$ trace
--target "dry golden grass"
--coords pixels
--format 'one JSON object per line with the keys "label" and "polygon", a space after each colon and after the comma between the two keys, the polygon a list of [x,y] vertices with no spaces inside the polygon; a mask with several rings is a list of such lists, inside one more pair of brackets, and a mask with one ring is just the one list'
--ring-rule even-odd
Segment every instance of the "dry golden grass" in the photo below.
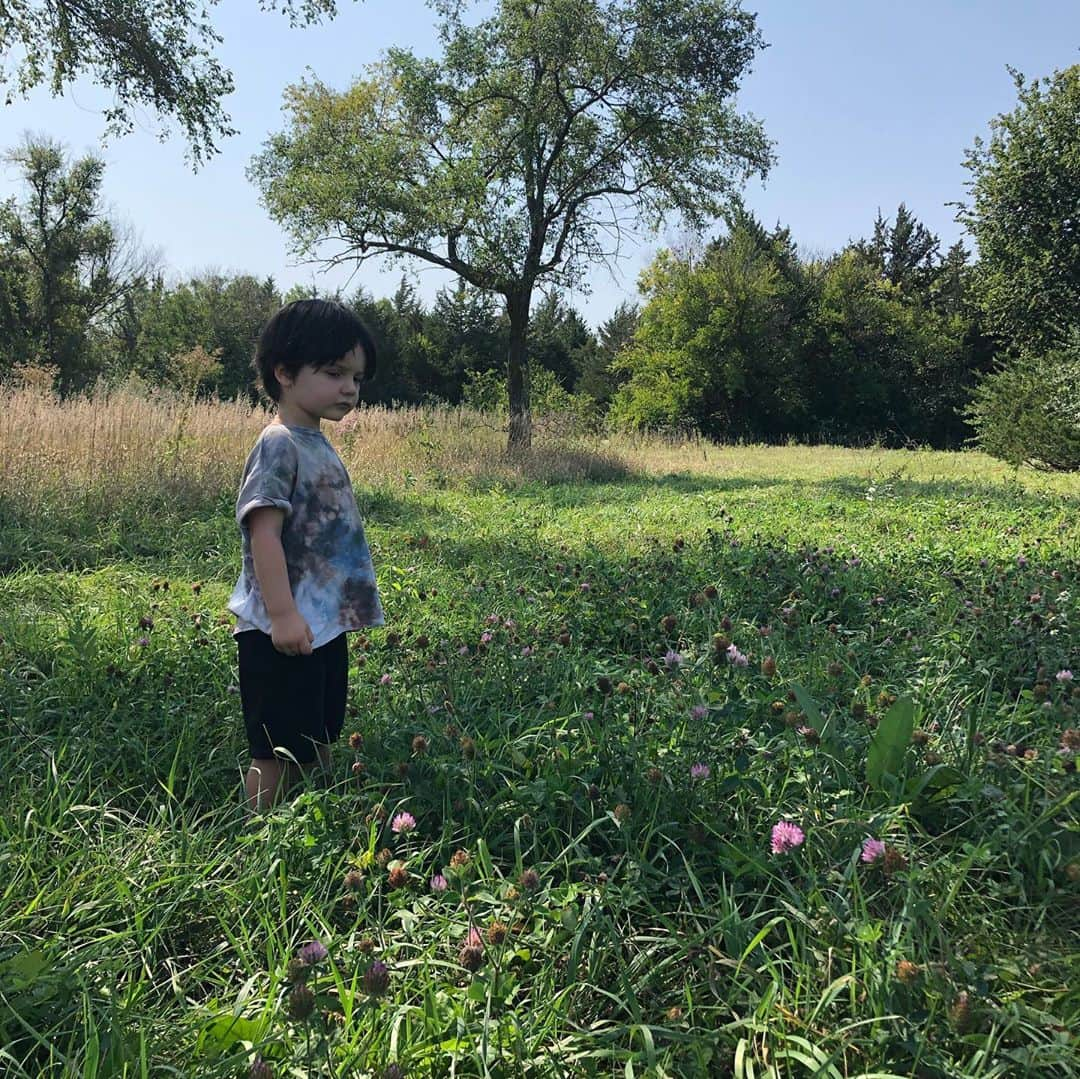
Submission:
{"label": "dry golden grass", "polygon": [[[1080,475],[1049,475],[1011,468],[982,454],[802,446],[720,445],[699,439],[671,439],[626,435],[577,437],[551,422],[539,424],[533,452],[513,457],[505,451],[505,432],[496,419],[462,408],[364,408],[327,432],[338,447],[356,482],[370,486],[386,485],[540,481],[571,482],[673,474],[770,477],[782,482],[848,477],[872,483],[908,480],[970,484],[1017,484],[1026,490],[1080,496]],[[157,499],[176,508],[203,506],[233,492],[249,447],[271,414],[245,404],[194,400],[172,393],[120,388],[62,401],[37,386],[0,386],[0,498],[93,505],[104,514],[133,499]]]}

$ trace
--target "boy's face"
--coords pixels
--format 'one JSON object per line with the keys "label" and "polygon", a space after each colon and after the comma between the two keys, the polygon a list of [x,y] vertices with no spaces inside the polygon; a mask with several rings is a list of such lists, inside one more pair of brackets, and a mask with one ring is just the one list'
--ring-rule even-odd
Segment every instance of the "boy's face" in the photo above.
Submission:
{"label": "boy's face", "polygon": [[363,379],[366,359],[362,346],[357,344],[352,350],[337,360],[318,368],[305,364],[294,376],[290,376],[283,366],[276,367],[275,374],[280,385],[279,414],[283,422],[290,425],[318,427],[321,419],[339,421],[357,405],[360,383]]}

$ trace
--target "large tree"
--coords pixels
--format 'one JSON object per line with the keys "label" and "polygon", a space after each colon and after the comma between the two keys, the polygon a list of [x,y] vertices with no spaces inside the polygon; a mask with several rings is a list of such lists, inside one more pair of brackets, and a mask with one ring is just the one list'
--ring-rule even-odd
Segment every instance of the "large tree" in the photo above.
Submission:
{"label": "large tree", "polygon": [[[135,110],[146,107],[179,123],[188,141],[190,154],[196,164],[216,151],[216,140],[234,133],[220,101],[234,89],[231,76],[212,54],[221,37],[215,33],[206,8],[190,0],[159,0],[151,5],[130,0],[5,0],[0,6],[0,86],[7,86],[7,101],[43,84],[57,96],[77,77],[88,76],[111,91],[114,103],[104,112],[108,131],[117,135],[132,130]],[[335,0],[260,0],[261,8],[285,12],[295,26],[335,14]]]}
{"label": "large tree", "polygon": [[1010,347],[1039,351],[1058,345],[1067,339],[1071,327],[1080,325],[1080,65],[1074,65],[1047,79],[1027,83],[1022,75],[1013,71],[1020,101],[1014,111],[992,119],[989,143],[977,138],[964,163],[971,173],[969,204],[961,206],[958,218],[968,227],[978,246],[979,259],[974,276],[974,285],[987,327]]}
{"label": "large tree", "polygon": [[637,221],[654,226],[673,214],[695,227],[721,212],[742,181],[770,166],[770,149],[758,122],[737,112],[734,95],[762,41],[754,17],[732,0],[499,0],[487,16],[466,18],[466,0],[437,0],[442,56],[428,59],[395,48],[343,93],[313,79],[286,91],[287,130],[271,137],[249,170],[272,216],[288,229],[297,251],[325,263],[360,262],[377,255],[417,258],[450,271],[473,286],[502,296],[509,324],[507,371],[511,446],[527,446],[531,439],[527,362],[528,314],[536,285],[580,283],[589,264],[616,257],[627,228]]}

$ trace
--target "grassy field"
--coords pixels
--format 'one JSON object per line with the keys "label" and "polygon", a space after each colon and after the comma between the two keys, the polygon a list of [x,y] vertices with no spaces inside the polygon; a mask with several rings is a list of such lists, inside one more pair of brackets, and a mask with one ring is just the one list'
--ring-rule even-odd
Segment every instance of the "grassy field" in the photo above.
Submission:
{"label": "grassy field", "polygon": [[1073,1076],[1080,1068],[1080,845],[1075,758],[1080,748],[1080,479],[1011,472],[979,455],[544,438],[531,461],[506,461],[486,419],[458,412],[367,412],[334,437],[351,468],[372,544],[389,625],[354,639],[350,714],[329,785],[305,789],[264,819],[247,823],[240,804],[244,751],[226,598],[238,572],[239,540],[231,514],[239,466],[264,417],[247,409],[120,394],[65,406],[30,390],[7,393],[0,412],[0,1068],[4,1076],[967,1076]]}

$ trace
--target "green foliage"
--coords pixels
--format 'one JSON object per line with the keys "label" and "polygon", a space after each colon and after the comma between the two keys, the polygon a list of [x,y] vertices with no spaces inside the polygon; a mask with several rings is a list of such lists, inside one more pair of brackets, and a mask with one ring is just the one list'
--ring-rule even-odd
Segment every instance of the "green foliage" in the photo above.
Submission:
{"label": "green foliage", "polygon": [[979,257],[973,284],[988,328],[1013,349],[1043,353],[1066,338],[1071,326],[1080,325],[1080,231],[1075,224],[1080,199],[1080,63],[1042,79],[1027,83],[1020,73],[1013,72],[1019,100],[1015,110],[992,119],[989,144],[978,138],[963,162],[970,173],[971,202],[958,214],[978,243]]}
{"label": "green foliage", "polygon": [[1080,328],[1075,328],[1066,342],[1041,354],[1027,351],[1014,359],[1006,361],[978,385],[968,412],[980,448],[992,455],[1015,465],[1026,464],[1056,470],[1080,470]]}
{"label": "green foliage", "polygon": [[639,428],[691,426],[713,437],[763,439],[798,437],[848,442],[880,440],[893,444],[941,444],[958,440],[964,429],[956,411],[964,402],[982,356],[977,329],[963,303],[964,252],[955,247],[944,260],[936,256],[937,241],[901,206],[895,227],[879,217],[872,242],[858,242],[823,263],[802,261],[787,229],[765,230],[748,214],[735,215],[725,236],[711,244],[700,257],[661,252],[640,280],[646,302],[631,343],[614,365],[629,377],[615,396],[610,414],[617,423]]}
{"label": "green foliage", "polygon": [[147,258],[137,250],[129,232],[104,216],[100,195],[104,163],[91,155],[72,162],[58,143],[29,137],[5,158],[18,168],[25,192],[21,200],[13,196],[0,206],[0,252],[4,267],[0,275],[0,329],[0,372],[18,362],[34,362],[56,369],[62,393],[84,388],[106,369],[107,361],[100,346],[116,325],[133,291],[141,287],[150,267]]}
{"label": "green foliage", "polygon": [[273,279],[261,281],[246,273],[230,277],[209,271],[168,288],[160,276],[130,294],[126,310],[127,320],[118,341],[117,368],[134,372],[152,385],[176,384],[175,357],[196,347],[218,353],[220,367],[207,386],[222,398],[255,397],[255,374],[252,367],[253,346],[262,327],[283,301]]}
{"label": "green foliage", "polygon": [[[211,26],[208,11],[184,0],[164,0],[148,7],[123,0],[96,0],[91,6],[72,0],[22,0],[5,4],[0,24],[0,54],[18,59],[16,64],[0,66],[0,84],[21,95],[42,84],[56,96],[82,76],[110,89],[114,99],[104,114],[108,133],[121,135],[131,131],[142,108],[177,120],[187,139],[190,154],[196,166],[216,151],[215,140],[235,133],[220,103],[233,89],[232,78],[212,54],[220,39]],[[287,12],[294,24],[314,21],[335,11],[335,0],[262,0],[261,8]]]}
{"label": "green foliage", "polygon": [[904,760],[911,741],[914,725],[914,706],[910,697],[903,697],[894,702],[879,722],[867,752],[866,780],[869,785],[879,790],[885,789],[887,780],[902,778]]}

